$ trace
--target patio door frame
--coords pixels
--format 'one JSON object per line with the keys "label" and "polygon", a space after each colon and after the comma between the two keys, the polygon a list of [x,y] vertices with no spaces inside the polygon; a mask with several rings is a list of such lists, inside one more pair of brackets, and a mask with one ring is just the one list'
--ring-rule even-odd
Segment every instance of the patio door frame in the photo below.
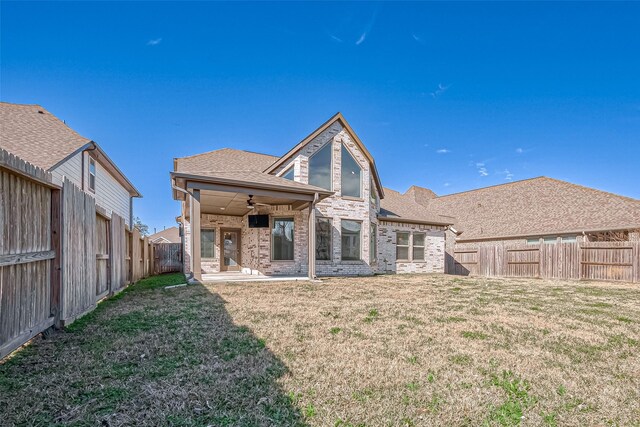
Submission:
{"label": "patio door frame", "polygon": [[[220,228],[220,271],[241,271],[242,256],[241,243],[241,229],[237,228]],[[224,238],[225,232],[235,232],[237,235],[237,253],[236,266],[225,266],[224,261],[225,256],[224,247],[225,240]]]}

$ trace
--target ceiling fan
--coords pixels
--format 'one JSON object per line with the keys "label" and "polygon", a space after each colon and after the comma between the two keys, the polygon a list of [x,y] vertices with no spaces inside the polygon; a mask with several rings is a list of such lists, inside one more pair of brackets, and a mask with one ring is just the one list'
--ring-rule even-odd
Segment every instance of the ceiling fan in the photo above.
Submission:
{"label": "ceiling fan", "polygon": [[254,209],[255,206],[269,206],[266,204],[257,202],[253,200],[254,195],[249,194],[249,198],[247,201],[247,208],[250,209]]}

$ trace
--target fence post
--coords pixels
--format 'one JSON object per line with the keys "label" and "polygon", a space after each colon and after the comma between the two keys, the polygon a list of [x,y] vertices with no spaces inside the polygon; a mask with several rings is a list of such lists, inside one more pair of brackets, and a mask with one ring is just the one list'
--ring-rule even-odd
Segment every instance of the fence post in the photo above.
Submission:
{"label": "fence post", "polygon": [[62,226],[63,222],[62,217],[63,213],[62,206],[62,190],[55,189],[51,191],[51,246],[56,256],[51,261],[51,273],[50,284],[51,288],[50,299],[50,306],[51,314],[54,318],[54,326],[60,327],[61,314],[62,308],[61,294],[62,274],[62,256],[64,256],[61,249],[63,236]]}

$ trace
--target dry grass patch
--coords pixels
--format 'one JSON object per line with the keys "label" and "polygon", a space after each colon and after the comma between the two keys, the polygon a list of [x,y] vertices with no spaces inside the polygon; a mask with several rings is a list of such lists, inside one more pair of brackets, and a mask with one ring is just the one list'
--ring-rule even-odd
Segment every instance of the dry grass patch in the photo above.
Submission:
{"label": "dry grass patch", "polygon": [[637,285],[490,279],[416,275],[324,280],[320,283],[243,283],[194,286],[164,290],[153,280],[144,282],[53,338],[39,341],[0,368],[0,412],[9,415],[9,424],[146,425],[311,425],[324,426],[479,425],[640,425],[640,290]]}

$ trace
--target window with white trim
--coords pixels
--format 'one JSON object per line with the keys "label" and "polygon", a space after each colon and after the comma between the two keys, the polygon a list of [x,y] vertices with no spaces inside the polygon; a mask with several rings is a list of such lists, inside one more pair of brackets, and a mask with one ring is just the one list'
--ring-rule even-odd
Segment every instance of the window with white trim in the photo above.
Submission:
{"label": "window with white trim", "polygon": [[96,175],[96,166],[95,159],[91,158],[89,158],[88,177],[88,186],[89,190],[95,193]]}

